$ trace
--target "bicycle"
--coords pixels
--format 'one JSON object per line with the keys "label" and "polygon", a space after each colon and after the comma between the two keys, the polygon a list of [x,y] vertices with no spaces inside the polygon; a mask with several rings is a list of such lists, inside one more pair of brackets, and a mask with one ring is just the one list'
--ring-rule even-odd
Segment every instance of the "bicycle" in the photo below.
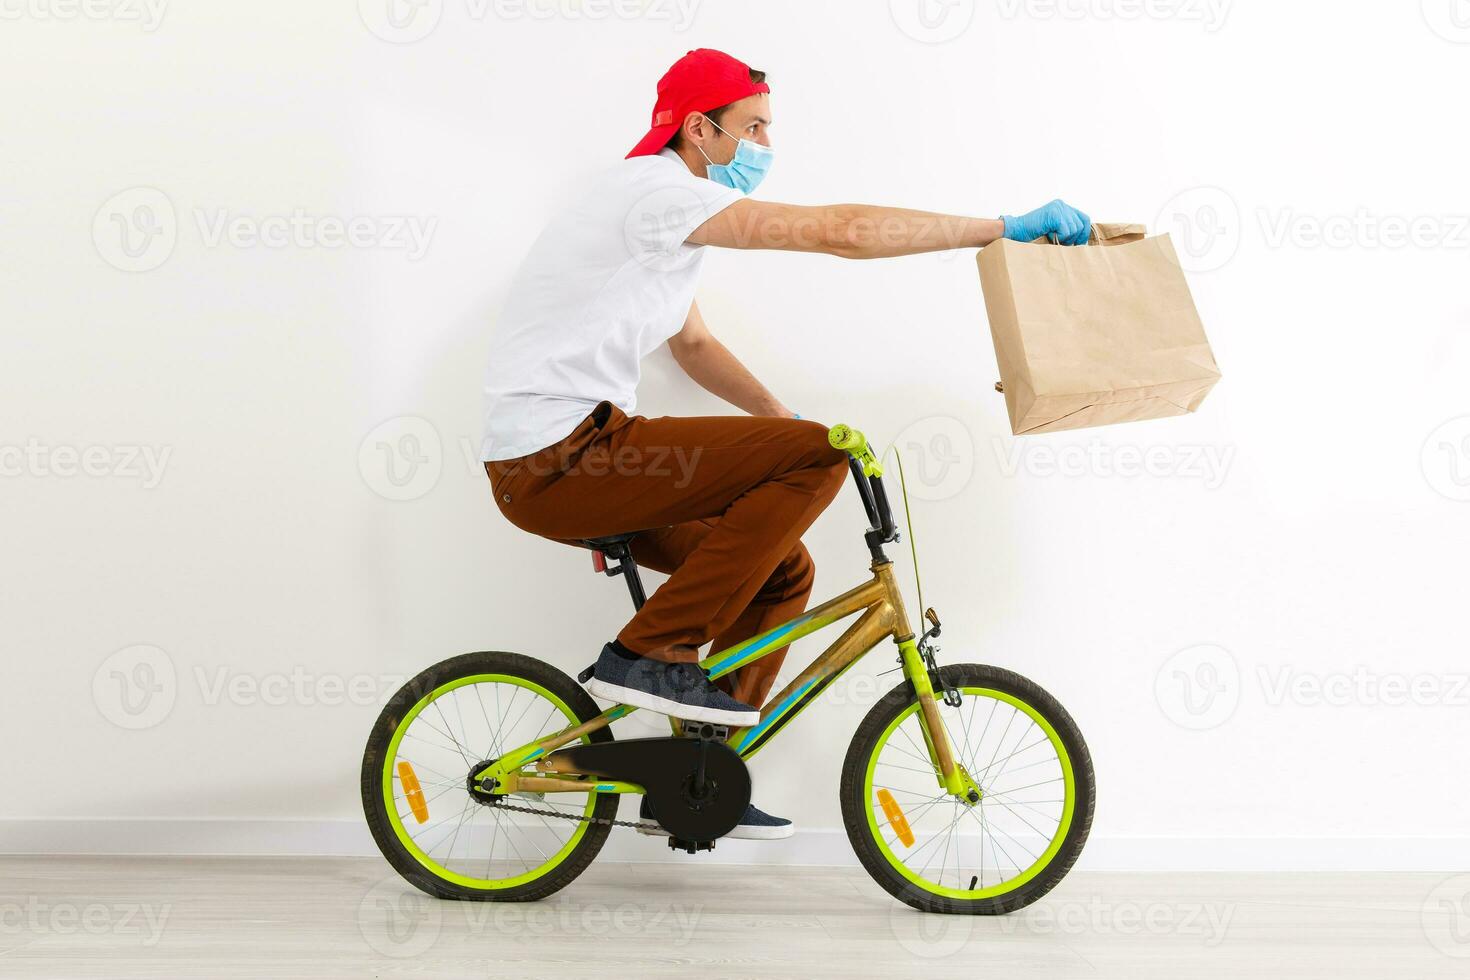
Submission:
{"label": "bicycle", "polygon": [[[1091,827],[1095,793],[1091,757],[1076,723],[1053,697],[1028,679],[1003,668],[973,663],[937,665],[940,620],[932,608],[925,611],[926,630],[914,636],[883,545],[899,540],[877,460],[860,431],[837,425],[828,434],[832,446],[845,450],[867,517],[872,579],[787,622],[699,662],[716,679],[817,630],[860,613],[828,648],[761,708],[759,724],[735,730],[671,720],[671,736],[615,740],[609,725],[639,709],[620,704],[599,711],[591,696],[566,673],[542,661],[506,651],[469,653],[432,666],[405,684],[386,705],[369,735],[360,779],[364,811],[377,845],[391,865],[415,887],[443,899],[517,901],[542,899],[571,883],[596,857],[614,826],[641,827],[615,816],[622,794],[646,795],[672,847],[693,853],[710,848],[736,825],[751,795],[746,761],[885,636],[894,640],[904,679],[869,710],[850,743],[840,778],[841,809],[848,837],[865,870],[891,895],[922,911],[999,915],[1033,903],[1057,884],[1076,862]],[[598,572],[624,577],[636,608],[645,597],[629,543],[638,532],[584,540]]]}

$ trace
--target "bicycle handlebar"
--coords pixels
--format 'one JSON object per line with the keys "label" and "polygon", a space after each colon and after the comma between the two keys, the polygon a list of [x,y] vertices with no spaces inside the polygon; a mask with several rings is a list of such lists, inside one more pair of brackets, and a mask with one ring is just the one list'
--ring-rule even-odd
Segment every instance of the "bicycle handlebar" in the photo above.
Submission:
{"label": "bicycle handlebar", "polygon": [[829,443],[834,448],[846,451],[861,464],[865,475],[882,477],[882,467],[870,448],[864,435],[861,431],[846,425],[840,424],[829,429]]}
{"label": "bicycle handlebar", "polygon": [[835,448],[855,453],[866,451],[867,447],[866,437],[858,430],[844,424],[839,424],[829,429],[829,443]]}
{"label": "bicycle handlebar", "polygon": [[836,425],[829,430],[829,444],[848,453],[851,471],[863,502],[870,524],[867,540],[875,558],[881,557],[881,544],[896,539],[895,527],[888,500],[882,481],[883,470],[862,432],[847,425]]}

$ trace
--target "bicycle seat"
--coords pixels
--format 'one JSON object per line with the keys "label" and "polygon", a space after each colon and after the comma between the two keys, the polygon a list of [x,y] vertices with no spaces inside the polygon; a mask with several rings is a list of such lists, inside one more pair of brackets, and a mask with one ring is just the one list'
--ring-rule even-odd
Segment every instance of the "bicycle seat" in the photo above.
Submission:
{"label": "bicycle seat", "polygon": [[637,536],[642,531],[632,531],[612,535],[583,539],[577,539],[576,543],[581,546],[593,550],[604,550],[625,545]]}

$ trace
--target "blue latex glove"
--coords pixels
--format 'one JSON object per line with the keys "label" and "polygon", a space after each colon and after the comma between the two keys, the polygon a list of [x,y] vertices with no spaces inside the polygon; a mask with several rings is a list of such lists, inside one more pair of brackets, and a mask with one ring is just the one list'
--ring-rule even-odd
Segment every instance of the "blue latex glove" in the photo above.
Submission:
{"label": "blue latex glove", "polygon": [[1057,199],[1020,217],[1002,216],[1004,224],[1004,237],[1013,241],[1029,242],[1055,234],[1062,245],[1085,245],[1090,237],[1091,221],[1088,215]]}

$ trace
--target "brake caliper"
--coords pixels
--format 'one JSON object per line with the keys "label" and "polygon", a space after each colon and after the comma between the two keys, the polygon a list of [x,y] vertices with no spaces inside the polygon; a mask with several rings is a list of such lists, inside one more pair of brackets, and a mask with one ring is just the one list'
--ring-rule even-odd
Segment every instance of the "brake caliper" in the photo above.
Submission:
{"label": "brake caliper", "polygon": [[962,704],[962,696],[959,690],[942,678],[934,655],[941,649],[932,639],[940,635],[941,625],[935,610],[931,607],[925,610],[925,619],[932,625],[918,639],[917,648],[923,659],[931,679],[931,684],[935,689],[942,690],[944,703],[948,706],[956,708]]}

